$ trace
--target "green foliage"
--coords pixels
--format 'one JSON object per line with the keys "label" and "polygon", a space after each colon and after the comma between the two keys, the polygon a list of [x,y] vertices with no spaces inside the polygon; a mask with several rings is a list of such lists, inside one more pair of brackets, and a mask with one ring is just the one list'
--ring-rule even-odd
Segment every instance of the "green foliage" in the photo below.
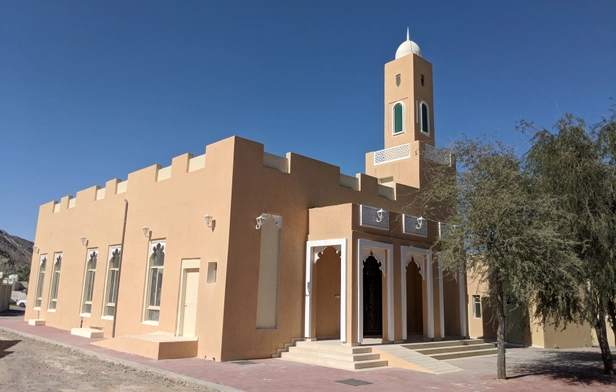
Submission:
{"label": "green foliage", "polygon": [[30,266],[24,266],[19,270],[18,275],[18,277],[19,281],[23,282],[27,282],[29,280],[30,272]]}
{"label": "green foliage", "polygon": [[[433,176],[431,185],[423,195],[424,212],[428,216],[447,224],[446,233],[436,244],[447,269],[458,272],[464,265],[468,274],[486,285],[489,296],[503,296],[511,307],[533,305],[536,315],[545,322],[549,319],[571,321],[579,306],[579,263],[571,249],[577,244],[561,234],[570,226],[573,216],[565,210],[558,208],[559,201],[551,195],[536,192],[532,182],[523,169],[523,162],[509,148],[498,142],[485,142],[478,139],[455,142],[451,149],[456,159],[458,172],[434,165],[431,169]],[[438,210],[443,204],[450,208]]]}
{"label": "green foliage", "polygon": [[[534,316],[543,321],[571,321],[578,310],[580,302],[579,289],[580,270],[577,257],[572,250],[576,243],[561,233],[571,225],[573,216],[559,206],[559,200],[548,193],[536,193],[532,180],[523,169],[523,163],[511,149],[496,141],[492,142],[474,139],[455,142],[450,150],[456,158],[457,171],[435,164],[428,168],[430,184],[422,193],[419,202],[426,217],[446,223],[446,230],[435,246],[447,270],[455,272],[465,268],[469,277],[483,284],[487,294],[494,300],[497,316],[499,346],[504,347],[505,303],[509,308],[526,307],[534,310]],[[498,378],[505,378],[504,349],[499,353]]]}
{"label": "green foliage", "polygon": [[[566,210],[575,216],[568,231],[563,229],[562,234],[577,243],[574,249],[576,256],[580,259],[583,273],[579,283],[584,292],[584,306],[576,312],[579,319],[589,321],[597,330],[597,334],[604,333],[606,315],[611,319],[612,329],[616,330],[616,147],[616,117],[613,109],[609,118],[605,118],[597,125],[589,129],[583,120],[566,113],[557,123],[553,132],[543,129],[535,129],[532,124],[522,123],[523,129],[534,132],[533,144],[527,155],[527,170],[533,175],[534,186],[539,192],[558,196],[558,208]],[[606,373],[613,374],[613,369],[609,347],[601,341],[602,337],[598,335],[602,350]]]}

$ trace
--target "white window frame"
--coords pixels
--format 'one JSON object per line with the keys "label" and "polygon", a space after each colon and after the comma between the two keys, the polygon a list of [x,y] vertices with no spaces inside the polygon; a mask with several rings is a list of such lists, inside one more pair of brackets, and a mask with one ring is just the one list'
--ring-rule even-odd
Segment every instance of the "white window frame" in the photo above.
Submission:
{"label": "white window frame", "polygon": [[[113,300],[117,301],[118,280],[119,276],[119,260],[118,263],[118,268],[112,266],[112,261],[114,257],[114,254],[116,251],[120,253],[119,257],[121,257],[121,251],[122,251],[120,246],[110,246],[107,261],[106,275],[105,284],[105,291],[103,299],[103,303],[102,316],[103,319],[114,319],[116,310],[116,302],[109,302],[110,291],[114,290],[115,299]],[[109,315],[107,309],[113,307],[114,311],[114,315]],[[114,282],[112,278],[113,274],[115,274],[115,284],[112,288],[112,285]]]}
{"label": "white window frame", "polygon": [[480,319],[482,318],[481,297],[480,295],[472,295],[472,314],[474,319]]}
{"label": "white window frame", "polygon": [[[162,240],[150,241],[150,245],[148,249],[148,254],[146,276],[144,301],[143,312],[143,324],[158,325],[160,318],[160,299],[162,296],[162,278],[164,275],[164,257],[163,260],[163,265],[159,266],[154,266],[154,251],[153,253],[154,248],[160,245],[163,253],[163,257],[166,256],[166,240]],[[161,277],[160,290],[157,296],[159,305],[152,304],[150,303],[153,274],[153,270],[161,270],[160,275],[156,275]],[[158,320],[154,320],[150,318],[150,312],[158,312]]]}
{"label": "white window frame", "polygon": [[[96,273],[96,268],[98,264],[98,248],[88,249],[86,258],[85,271],[84,275],[82,295],[80,311],[80,316],[86,317],[90,317],[92,309],[94,293],[94,288]],[[93,254],[96,258],[96,264],[94,268],[90,268],[90,262]],[[90,312],[85,312],[85,307],[89,305],[90,307]],[[91,275],[91,284],[88,292],[87,290],[90,279]],[[90,293],[89,300],[87,299],[88,293]]]}
{"label": "white window frame", "polygon": [[[396,136],[404,134],[406,131],[405,121],[406,109],[405,105],[403,101],[398,101],[394,102],[391,108],[391,128],[392,136]],[[401,104],[402,108],[402,131],[398,132],[395,132],[395,108],[397,104]]]}
{"label": "white window frame", "polygon": [[[62,253],[55,253],[54,256],[54,261],[52,270],[48,308],[48,312],[55,312],[57,308],[57,301],[59,286],[60,275],[61,271],[62,257]],[[60,269],[58,269],[58,265],[60,265]]]}
{"label": "white window frame", "polygon": [[47,260],[47,255],[45,254],[40,256],[39,267],[37,285],[35,301],[34,308],[36,311],[41,309],[44,284]]}
{"label": "white window frame", "polygon": [[[426,102],[422,100],[419,104],[419,114],[418,112],[419,120],[419,125],[420,125],[419,129],[422,134],[429,135],[431,134],[430,110],[430,106]],[[423,129],[423,120],[422,109],[422,105],[425,105],[427,110],[427,114],[426,118],[427,124],[427,128],[428,132],[424,132]]]}

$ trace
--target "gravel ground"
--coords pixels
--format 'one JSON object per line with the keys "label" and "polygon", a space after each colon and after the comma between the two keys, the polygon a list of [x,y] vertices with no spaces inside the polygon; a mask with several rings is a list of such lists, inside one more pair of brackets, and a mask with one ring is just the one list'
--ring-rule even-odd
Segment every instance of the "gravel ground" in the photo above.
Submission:
{"label": "gravel ground", "polygon": [[68,348],[31,339],[12,333],[0,330],[0,389],[7,391],[192,391],[215,391],[213,389],[183,381],[170,378],[154,373],[108,361]]}

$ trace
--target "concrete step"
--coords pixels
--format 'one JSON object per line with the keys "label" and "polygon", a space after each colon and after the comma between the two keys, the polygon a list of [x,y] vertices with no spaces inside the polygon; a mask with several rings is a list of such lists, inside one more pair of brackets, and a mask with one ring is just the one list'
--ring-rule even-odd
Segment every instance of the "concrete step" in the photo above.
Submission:
{"label": "concrete step", "polygon": [[290,347],[288,352],[294,354],[305,356],[311,356],[321,358],[333,359],[342,361],[353,362],[369,360],[373,360],[380,359],[379,354],[374,353],[370,352],[362,353],[345,353],[329,351],[324,351],[317,348],[306,346],[299,347]]}
{"label": "concrete step", "polygon": [[297,342],[302,341],[304,341],[304,338],[293,338],[291,342],[289,342],[285,343],[283,348],[278,348],[276,353],[272,354],[272,358],[280,358],[281,354],[290,350],[288,348],[296,346]]}
{"label": "concrete step", "polygon": [[492,347],[494,348],[477,350],[466,351],[452,352],[429,355],[433,358],[439,360],[444,360],[469,357],[489,355],[493,355],[497,354],[497,348]]}
{"label": "concrete step", "polygon": [[494,348],[493,344],[484,343],[482,344],[460,345],[441,347],[423,349],[415,350],[418,352],[425,355],[430,355],[452,352],[461,352],[468,351],[489,349]]}
{"label": "concrete step", "polygon": [[354,354],[371,353],[372,351],[371,347],[361,346],[346,346],[342,344],[338,341],[312,341],[314,342],[300,341],[302,342],[297,342],[296,347],[301,348],[307,348],[311,350],[318,350],[324,352],[347,354]]}
{"label": "concrete step", "polygon": [[72,328],[71,330],[71,334],[74,335],[83,337],[88,338],[103,338],[104,336],[104,331],[100,329],[88,328]]}
{"label": "concrete step", "polygon": [[45,320],[43,319],[29,319],[28,324],[32,326],[45,326]]}
{"label": "concrete step", "polygon": [[469,339],[467,340],[460,340],[438,341],[430,342],[410,343],[401,345],[407,349],[416,350],[435,348],[441,347],[462,346],[467,346],[480,344],[484,344],[484,339]]}
{"label": "concrete step", "polygon": [[356,370],[380,367],[386,367],[388,364],[387,360],[382,360],[378,359],[357,361],[341,360],[336,359],[296,354],[290,352],[286,352],[281,355],[281,359],[304,363],[346,370]]}

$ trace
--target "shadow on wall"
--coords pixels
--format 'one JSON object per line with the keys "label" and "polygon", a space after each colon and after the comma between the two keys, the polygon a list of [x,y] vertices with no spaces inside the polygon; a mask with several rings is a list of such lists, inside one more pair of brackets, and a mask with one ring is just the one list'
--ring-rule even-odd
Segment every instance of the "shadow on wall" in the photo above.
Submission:
{"label": "shadow on wall", "polygon": [[535,357],[522,363],[511,364],[512,376],[508,377],[510,379],[520,378],[538,375],[543,375],[555,380],[565,380],[569,383],[583,387],[590,386],[616,386],[616,378],[603,374],[603,365],[600,351],[596,350],[572,351],[562,351],[540,350]]}

